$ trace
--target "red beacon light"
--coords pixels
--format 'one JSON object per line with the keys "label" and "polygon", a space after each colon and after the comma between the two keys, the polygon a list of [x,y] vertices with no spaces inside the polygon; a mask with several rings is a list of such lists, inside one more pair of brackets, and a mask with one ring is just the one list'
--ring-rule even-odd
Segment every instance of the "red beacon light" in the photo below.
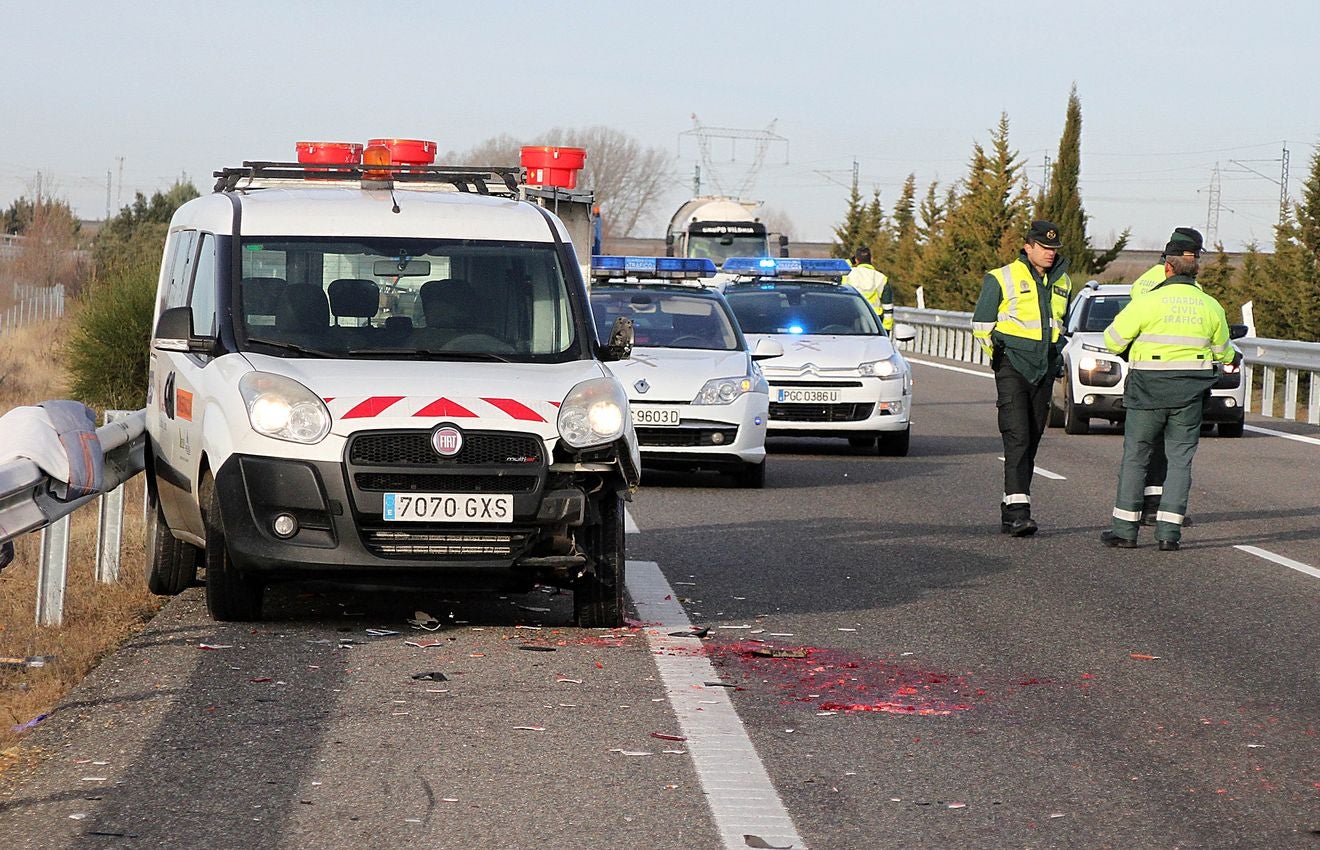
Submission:
{"label": "red beacon light", "polygon": [[527,170],[527,181],[529,185],[569,189],[576,189],[577,175],[584,165],[586,153],[584,148],[545,146],[523,146],[521,150],[520,164]]}
{"label": "red beacon light", "polygon": [[429,140],[397,139],[370,139],[367,144],[369,149],[373,147],[383,147],[389,152],[390,162],[396,165],[407,166],[428,166],[434,163],[437,153],[437,143]]}
{"label": "red beacon light", "polygon": [[358,165],[362,160],[363,147],[361,144],[344,142],[311,142],[301,141],[296,143],[297,162],[307,164],[346,165]]}

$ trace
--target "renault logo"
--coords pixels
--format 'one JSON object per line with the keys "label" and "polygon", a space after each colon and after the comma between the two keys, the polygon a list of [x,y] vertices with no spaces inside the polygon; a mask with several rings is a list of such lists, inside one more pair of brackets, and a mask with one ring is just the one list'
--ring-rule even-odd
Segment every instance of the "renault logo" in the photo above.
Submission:
{"label": "renault logo", "polygon": [[431,444],[437,454],[443,457],[453,457],[461,451],[464,442],[462,433],[457,427],[446,425],[438,428],[431,434]]}
{"label": "renault logo", "polygon": [[644,378],[635,382],[634,387],[638,393],[644,394],[648,392],[650,388],[649,382]]}

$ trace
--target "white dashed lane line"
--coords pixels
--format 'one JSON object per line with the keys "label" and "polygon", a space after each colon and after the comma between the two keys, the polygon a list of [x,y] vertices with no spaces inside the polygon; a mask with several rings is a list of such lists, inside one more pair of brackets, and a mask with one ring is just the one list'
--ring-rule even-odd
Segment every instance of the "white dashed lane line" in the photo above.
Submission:
{"label": "white dashed lane line", "polygon": [[1236,545],[1234,548],[1255,556],[1281,565],[1320,579],[1320,569],[1308,565],[1285,557],[1258,547],[1247,545]]}
{"label": "white dashed lane line", "polygon": [[[1035,474],[1040,475],[1046,478],[1056,480],[1067,480],[1065,476],[1058,474],[1037,466],[1033,467]],[[1000,455],[997,459],[1002,462],[1006,459]]]}

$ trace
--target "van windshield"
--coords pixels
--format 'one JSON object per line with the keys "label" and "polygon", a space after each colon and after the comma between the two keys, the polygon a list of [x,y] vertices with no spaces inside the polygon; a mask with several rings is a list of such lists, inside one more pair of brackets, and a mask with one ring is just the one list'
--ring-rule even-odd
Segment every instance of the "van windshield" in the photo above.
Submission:
{"label": "van windshield", "polygon": [[241,248],[241,274],[234,308],[240,348],[288,357],[309,352],[338,357],[429,356],[527,361],[574,359],[579,349],[568,286],[553,245],[539,243],[297,237],[244,237]]}

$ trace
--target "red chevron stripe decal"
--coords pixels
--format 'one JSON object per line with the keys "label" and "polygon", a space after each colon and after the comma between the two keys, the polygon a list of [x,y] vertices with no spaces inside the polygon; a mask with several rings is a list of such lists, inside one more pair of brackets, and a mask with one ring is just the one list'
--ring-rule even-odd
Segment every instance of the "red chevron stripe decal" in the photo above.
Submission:
{"label": "red chevron stripe decal", "polygon": [[419,417],[477,418],[476,414],[459,404],[446,398],[442,397],[420,409],[413,416]]}
{"label": "red chevron stripe decal", "polygon": [[517,420],[539,422],[547,421],[532,409],[514,399],[498,398],[483,398],[482,400],[498,408],[512,418]]}
{"label": "red chevron stripe decal", "polygon": [[370,418],[378,415],[403,398],[398,396],[382,396],[378,397],[369,397],[355,406],[343,415],[342,419],[359,418]]}

